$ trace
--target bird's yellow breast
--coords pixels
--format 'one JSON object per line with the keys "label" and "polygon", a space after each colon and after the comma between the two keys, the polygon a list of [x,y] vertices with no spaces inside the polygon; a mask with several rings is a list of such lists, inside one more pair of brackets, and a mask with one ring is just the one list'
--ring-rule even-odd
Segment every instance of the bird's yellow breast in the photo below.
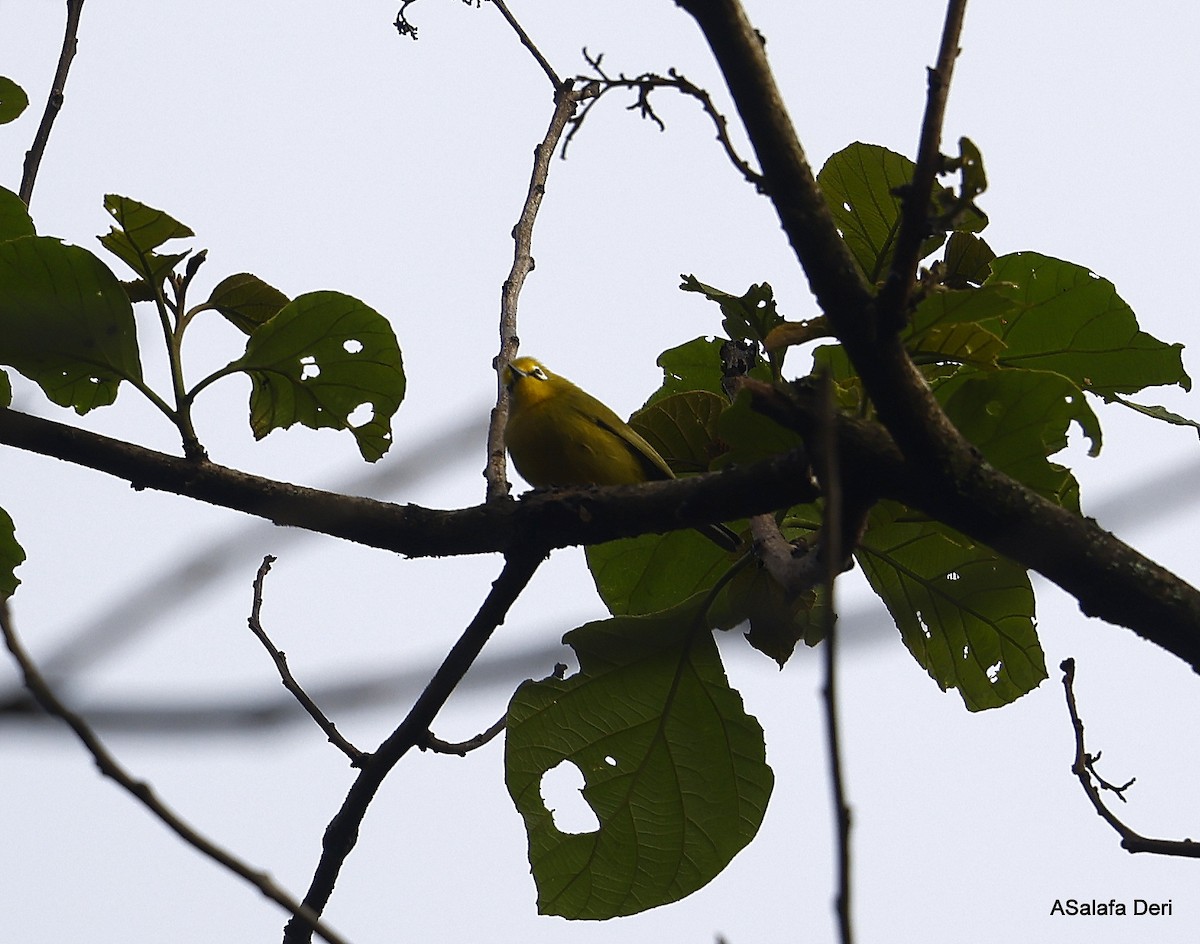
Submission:
{"label": "bird's yellow breast", "polygon": [[532,486],[541,487],[594,484],[599,485],[632,484],[649,480],[646,464],[622,439],[565,403],[544,399],[517,412],[510,418],[506,433],[506,443],[517,470]]}

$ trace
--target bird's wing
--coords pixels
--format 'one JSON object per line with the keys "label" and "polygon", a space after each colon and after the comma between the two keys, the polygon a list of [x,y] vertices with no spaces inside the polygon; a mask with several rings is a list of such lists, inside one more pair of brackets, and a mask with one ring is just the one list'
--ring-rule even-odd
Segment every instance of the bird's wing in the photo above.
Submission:
{"label": "bird's wing", "polygon": [[648,442],[607,407],[603,411],[597,410],[595,416],[591,418],[594,423],[619,440],[639,462],[645,470],[648,480],[668,479],[675,477],[669,465]]}

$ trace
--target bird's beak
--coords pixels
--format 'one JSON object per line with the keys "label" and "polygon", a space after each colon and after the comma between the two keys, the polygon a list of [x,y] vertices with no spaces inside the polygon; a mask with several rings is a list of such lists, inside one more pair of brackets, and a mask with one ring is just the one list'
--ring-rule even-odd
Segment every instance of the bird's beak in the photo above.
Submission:
{"label": "bird's beak", "polygon": [[504,368],[504,376],[505,386],[507,390],[512,391],[518,378],[527,377],[528,373],[521,370],[511,363]]}

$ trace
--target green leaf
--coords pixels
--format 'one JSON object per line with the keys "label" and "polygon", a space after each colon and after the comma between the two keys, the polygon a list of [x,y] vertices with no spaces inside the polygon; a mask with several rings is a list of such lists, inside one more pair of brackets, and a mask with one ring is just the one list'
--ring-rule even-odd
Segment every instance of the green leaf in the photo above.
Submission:
{"label": "green leaf", "polygon": [[14,593],[20,581],[15,575],[15,569],[25,560],[26,554],[16,540],[14,523],[6,511],[0,507],[0,599],[5,599]]}
{"label": "green leaf", "polygon": [[1017,304],[1011,299],[1007,287],[992,284],[984,287],[930,292],[922,299],[913,312],[908,329],[908,338],[919,340],[927,332],[935,328],[968,323],[977,325],[1002,318],[1017,310]]}
{"label": "green leaf", "polygon": [[753,408],[751,395],[746,391],[741,391],[730,406],[717,418],[716,433],[729,449],[720,456],[716,464],[719,467],[731,464],[745,465],[763,459],[789,452],[803,445],[803,439],[798,433],[783,426]]}
{"label": "green leaf", "polygon": [[1152,385],[1175,384],[1190,390],[1191,380],[1182,368],[1181,344],[1168,345],[1140,330],[1134,313],[1117,294],[1113,284],[1078,265],[1027,251],[1001,257],[993,262],[989,283],[997,285],[1017,305],[1011,313],[982,325],[997,334],[1007,345],[1001,360],[1002,365],[1058,372],[1074,381],[1082,389],[1107,397],[1117,393],[1131,393]]}
{"label": "green leaf", "polygon": [[906,345],[914,361],[918,365],[932,363],[952,363],[969,365],[986,369],[995,368],[1004,349],[1004,343],[989,331],[973,323],[968,322],[952,324],[937,325],[924,332],[919,339]]}
{"label": "green leaf", "polygon": [[66,245],[54,238],[29,236],[0,243],[0,364],[10,365],[38,384],[55,404],[74,407],[80,413],[114,402],[122,379],[139,380],[141,372],[132,307],[119,281],[101,261],[82,248]]}
{"label": "green leaf", "polygon": [[729,554],[695,531],[675,531],[663,535],[651,534],[585,547],[585,556],[599,595],[613,615],[641,615],[658,613],[676,606],[698,592],[712,587],[729,568]]}
{"label": "green leaf", "polygon": [[1117,403],[1143,415],[1174,425],[1194,427],[1200,436],[1200,422],[1189,419],[1173,412],[1160,405],[1142,405],[1117,395],[1112,395],[1109,401]]}
{"label": "green leaf", "polygon": [[0,76],[0,124],[10,123],[22,114],[28,105],[28,97],[24,90],[12,80],[6,77]]}
{"label": "green leaf", "polygon": [[205,306],[213,308],[245,334],[252,334],[255,329],[275,316],[289,301],[286,295],[250,273],[239,273],[227,277],[215,286]]}
{"label": "green leaf", "polygon": [[716,434],[717,421],[727,402],[722,396],[705,391],[692,391],[662,398],[636,412],[630,419],[630,424],[666,461],[676,475],[706,471],[712,461],[722,450]]}
{"label": "green leaf", "polygon": [[664,379],[661,387],[650,396],[645,405],[649,406],[670,395],[692,391],[707,391],[718,395],[722,393],[722,372],[720,354],[722,342],[711,338],[699,337],[676,347],[666,350],[657,359],[657,364],[663,369]]}
{"label": "green leaf", "polygon": [[684,291],[699,293],[720,305],[724,317],[722,325],[728,337],[734,340],[748,340],[762,343],[773,328],[783,323],[783,317],[778,313],[774,299],[772,287],[766,283],[752,285],[743,296],[736,296],[698,281],[694,275],[684,275],[680,288]]}
{"label": "green leaf", "polygon": [[255,436],[260,439],[275,428],[287,428],[298,421],[311,428],[350,429],[366,461],[377,461],[391,445],[391,419],[405,395],[405,379],[400,350],[391,326],[383,316],[355,298],[335,292],[323,291],[301,295],[250,334],[244,356],[229,366],[249,373],[252,383],[250,420]]}
{"label": "green leaf", "polygon": [[[902,212],[898,189],[910,185],[916,165],[906,157],[876,145],[854,143],[829,158],[817,178],[839,231],[868,281],[874,284],[885,278],[891,265]],[[944,238],[941,234],[926,240],[922,248],[922,258],[941,245]],[[950,193],[936,184],[937,194]]]}
{"label": "green leaf", "polygon": [[[505,755],[506,785],[526,825],[540,912],[576,919],[602,919],[641,912],[685,897],[710,882],[755,835],[762,821],[774,779],[766,763],[762,728],[745,712],[740,695],[729,686],[712,635],[696,626],[696,601],[673,612],[654,617],[622,617],[584,625],[564,637],[578,655],[581,671],[571,678],[525,682],[509,705]],[[598,830],[568,834],[558,829],[539,792],[544,775],[564,761],[578,767],[585,781],[583,796],[599,820]]]}
{"label": "green leaf", "polygon": [[932,198],[939,214],[933,225],[939,229],[972,232],[984,229],[989,221],[986,216],[974,203],[974,199],[987,189],[987,181],[981,154],[976,146],[965,136],[959,139],[960,156],[945,161],[946,170],[961,172],[961,184],[959,193],[955,194],[947,188],[935,188]]}
{"label": "green leaf", "polygon": [[827,594],[823,587],[797,594],[786,592],[759,562],[734,576],[727,589],[727,600],[720,600],[717,606],[728,605],[737,616],[736,623],[748,621],[749,628],[745,635],[751,646],[771,658],[782,668],[791,657],[797,644],[802,641],[808,647],[814,646],[824,638],[827,618]]}
{"label": "green leaf", "polygon": [[900,630],[905,646],[944,691],[955,687],[969,710],[974,711],[1006,705],[1036,687],[1047,675],[1043,654],[1035,630],[1033,592],[1024,568],[940,524],[922,518],[891,502],[880,502],[873,511],[856,556],[873,589],[884,602]]}
{"label": "green leaf", "polygon": [[189,253],[159,254],[153,251],[168,239],[192,237],[195,232],[165,212],[120,195],[109,194],[104,197],[104,207],[117,222],[119,226],[111,228],[109,233],[98,238],[101,244],[120,258],[144,279],[155,285]]}
{"label": "green leaf", "polygon": [[943,261],[943,282],[948,288],[961,289],[984,284],[990,274],[990,262],[996,258],[995,254],[982,238],[969,233],[955,232],[948,238]]}
{"label": "green leaf", "polygon": [[34,225],[24,201],[16,194],[0,186],[0,241],[4,241],[37,234]]}
{"label": "green leaf", "polygon": [[1082,392],[1068,378],[1046,371],[1009,370],[982,372],[963,372],[938,385],[934,391],[950,419],[991,464],[1048,498],[1075,511],[1079,511],[1079,485],[1069,470],[1046,459],[1067,446],[1067,431],[1074,422],[1091,442],[1090,455],[1098,454],[1102,441],[1100,424]]}

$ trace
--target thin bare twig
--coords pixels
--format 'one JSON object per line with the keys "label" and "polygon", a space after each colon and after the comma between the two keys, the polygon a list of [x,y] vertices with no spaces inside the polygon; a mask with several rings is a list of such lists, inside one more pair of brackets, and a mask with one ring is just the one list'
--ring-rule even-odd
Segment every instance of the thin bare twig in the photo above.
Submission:
{"label": "thin bare twig", "polygon": [[907,321],[907,304],[915,278],[921,245],[929,234],[931,197],[937,176],[944,169],[940,149],[944,115],[965,14],[966,0],[949,0],[936,67],[928,71],[928,93],[913,181],[903,196],[901,221],[890,273],[879,295],[879,317],[885,330],[899,331]]}
{"label": "thin bare twig", "polygon": [[575,119],[563,142],[562,156],[565,157],[569,145],[592,109],[604,94],[615,89],[637,90],[637,99],[627,110],[638,110],[643,118],[654,122],[660,130],[665,130],[665,123],[654,109],[650,101],[650,94],[657,89],[668,88],[697,100],[714,124],[717,139],[730,161],[742,176],[759,191],[763,192],[764,179],[737,152],[729,135],[727,118],[716,108],[708,91],[696,85],[675,69],[670,68],[666,77],[648,72],[631,78],[622,73],[615,77],[608,75],[602,68],[603,53],[592,58],[585,47],[582,54],[596,76],[580,76],[577,81],[584,84],[589,101]]}
{"label": "thin bare twig", "polygon": [[365,755],[345,738],[321,710],[294,677],[289,668],[286,655],[275,646],[262,627],[260,618],[263,601],[263,585],[265,578],[276,558],[267,554],[258,569],[254,582],[254,591],[251,615],[248,619],[249,628],[264,646],[274,661],[282,683],[327,736],[328,740],[350,759],[352,767],[361,767]]}
{"label": "thin bare twig", "polygon": [[1092,755],[1087,752],[1084,739],[1084,726],[1078,712],[1074,691],[1075,659],[1069,658],[1060,663],[1067,705],[1075,736],[1075,754],[1071,769],[1079,780],[1087,797],[1098,815],[1108,823],[1121,838],[1121,846],[1131,853],[1146,852],[1170,856],[1200,858],[1200,842],[1189,840],[1167,840],[1144,837],[1126,825],[1106,807],[1101,796],[1101,789],[1112,790],[1124,802],[1123,792],[1134,783],[1133,779],[1119,787],[1107,783],[1094,773],[1094,764],[1100,757],[1099,753]]}
{"label": "thin bare twig", "polygon": [[825,615],[824,663],[825,683],[823,688],[832,795],[837,831],[837,887],[835,906],[841,944],[852,944],[851,863],[850,837],[852,818],[847,796],[841,751],[837,695],[836,657],[837,653],[837,621],[835,599],[835,581],[843,566],[842,490],[839,467],[832,384],[827,374],[822,374],[821,406],[824,419],[818,432],[821,442],[819,451],[820,475],[825,499],[821,541],[826,567],[827,605]]}
{"label": "thin bare twig", "polygon": [[19,194],[24,203],[29,206],[38,170],[47,145],[54,122],[63,104],[66,80],[77,48],[78,30],[83,0],[66,0],[67,11],[63,42],[56,71],[43,115],[31,146],[26,154]]}
{"label": "thin bare twig", "polygon": [[[504,567],[476,615],[452,648],[406,717],[373,754],[366,758],[340,809],[326,828],[323,840],[323,851],[303,903],[313,912],[320,914],[327,904],[345,861],[356,844],[362,819],[384,779],[408,751],[424,741],[437,714],[457,687],[544,558],[546,551],[541,547],[524,547],[506,555]],[[285,930],[283,944],[298,944],[311,938],[311,930],[303,922],[291,921]]]}
{"label": "thin bare twig", "polygon": [[544,195],[551,157],[579,101],[579,94],[569,81],[559,86],[555,96],[555,108],[543,140],[535,148],[530,182],[520,216],[513,230],[514,257],[510,272],[502,286],[500,320],[500,351],[494,363],[498,379],[497,402],[491,413],[487,444],[488,456],[485,472],[488,501],[505,497],[510,493],[506,475],[504,432],[509,410],[507,391],[500,379],[504,367],[515,357],[519,342],[516,331],[518,300],[526,278],[535,266],[531,251],[534,224]]}
{"label": "thin bare twig", "polygon": [[418,746],[423,750],[429,750],[435,753],[453,754],[462,756],[485,745],[495,738],[506,727],[506,715],[499,718],[496,722],[483,732],[471,738],[461,742],[447,742],[440,739],[428,732],[426,738]]}
{"label": "thin bare twig", "polygon": [[116,760],[83,717],[66,707],[49,686],[19,639],[11,622],[7,598],[0,601],[0,627],[7,647],[21,670],[26,687],[41,708],[50,715],[59,718],[69,726],[93,758],[100,772],[121,786],[186,843],[248,882],[291,914],[294,922],[307,928],[310,935],[314,930],[330,944],[346,944],[345,939],[326,926],[313,911],[293,898],[278,885],[267,872],[255,869],[199,833],[163,802],[148,783],[136,779]]}
{"label": "thin bare twig", "polygon": [[490,0],[497,8],[505,19],[516,33],[522,44],[526,47],[550,80],[556,92],[563,87],[563,83],[553,68],[520,24],[508,9],[503,0]]}

